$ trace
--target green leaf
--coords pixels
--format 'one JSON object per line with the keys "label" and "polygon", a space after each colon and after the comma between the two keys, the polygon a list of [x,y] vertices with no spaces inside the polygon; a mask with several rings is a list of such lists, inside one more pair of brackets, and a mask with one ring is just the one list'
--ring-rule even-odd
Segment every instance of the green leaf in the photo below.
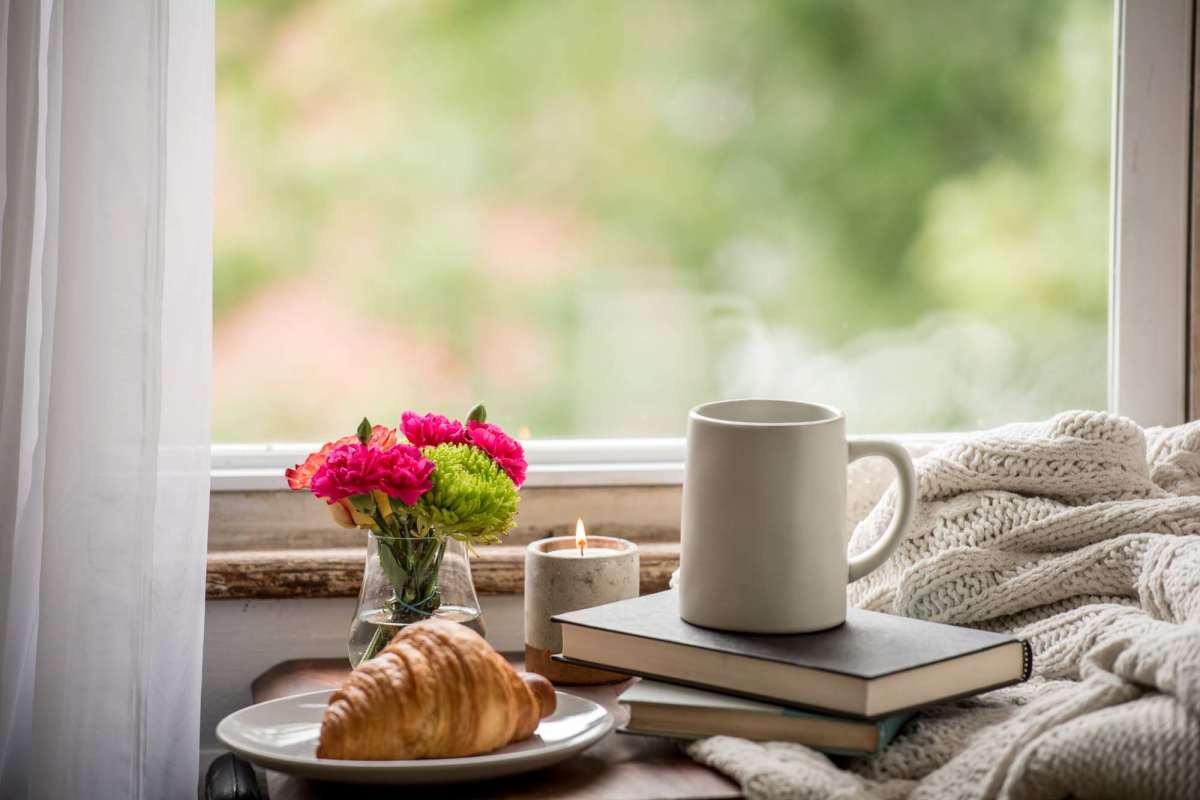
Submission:
{"label": "green leaf", "polygon": [[410,576],[396,558],[388,542],[379,541],[379,557],[380,565],[397,594],[402,594],[409,581]]}
{"label": "green leaf", "polygon": [[346,498],[357,511],[367,516],[374,516],[376,513],[376,505],[373,496],[369,494],[356,494]]}
{"label": "green leaf", "polygon": [[472,421],[480,423],[486,422],[487,413],[484,404],[480,403],[475,405],[468,414],[467,418],[468,422]]}
{"label": "green leaf", "polygon": [[364,417],[358,426],[356,433],[357,437],[362,444],[366,445],[370,438],[372,431],[372,426],[367,417]]}

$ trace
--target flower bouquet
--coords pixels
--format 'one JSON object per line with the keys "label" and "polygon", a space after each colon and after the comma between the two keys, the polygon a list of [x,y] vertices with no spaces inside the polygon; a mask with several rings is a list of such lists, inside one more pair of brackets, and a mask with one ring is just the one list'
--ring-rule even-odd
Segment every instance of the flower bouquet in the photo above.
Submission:
{"label": "flower bouquet", "polygon": [[[496,425],[488,424],[483,405],[474,407],[465,423],[436,414],[403,413],[399,430],[362,421],[355,434],[330,442],[285,473],[291,490],[309,491],[326,501],[335,523],[368,531],[368,555],[359,602],[351,628],[350,653],[354,666],[377,655],[400,627],[437,614],[466,622],[480,614],[471,581],[466,551],[475,545],[499,543],[515,524],[519,500],[517,489],[524,481],[527,467],[522,446]],[[453,587],[457,597],[448,597]]]}

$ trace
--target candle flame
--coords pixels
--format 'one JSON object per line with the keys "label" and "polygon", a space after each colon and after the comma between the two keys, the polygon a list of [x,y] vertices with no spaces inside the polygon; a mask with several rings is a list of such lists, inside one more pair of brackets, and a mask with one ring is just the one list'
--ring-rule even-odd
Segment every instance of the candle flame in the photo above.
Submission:
{"label": "candle flame", "polygon": [[581,557],[582,557],[587,546],[586,530],[583,522],[581,518],[577,519],[575,538],[576,544],[579,549]]}

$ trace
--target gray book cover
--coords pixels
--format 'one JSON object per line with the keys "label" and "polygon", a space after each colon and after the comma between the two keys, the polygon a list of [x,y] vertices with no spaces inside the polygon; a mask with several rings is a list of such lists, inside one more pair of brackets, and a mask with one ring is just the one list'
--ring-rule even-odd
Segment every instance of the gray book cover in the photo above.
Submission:
{"label": "gray book cover", "polygon": [[[851,608],[844,624],[828,630],[803,634],[746,634],[712,630],[692,625],[679,618],[676,591],[671,590],[554,616],[556,622],[757,659],[767,660],[869,680],[929,665],[1019,641],[1013,636]],[[1031,665],[1026,646],[1026,661],[1023,678],[1028,676]]]}

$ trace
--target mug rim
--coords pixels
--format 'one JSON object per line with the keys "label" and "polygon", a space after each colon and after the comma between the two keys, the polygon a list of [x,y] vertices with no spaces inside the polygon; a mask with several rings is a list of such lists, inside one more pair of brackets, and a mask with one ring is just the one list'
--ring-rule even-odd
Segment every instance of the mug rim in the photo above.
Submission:
{"label": "mug rim", "polygon": [[[844,412],[835,407],[820,403],[779,398],[746,397],[705,402],[694,407],[689,411],[689,419],[711,424],[741,427],[767,428],[776,427],[805,427],[831,424],[845,420]],[[728,419],[710,415],[718,407],[741,403],[757,403],[778,404],[819,410],[825,416],[819,419],[771,422],[759,422]]]}

